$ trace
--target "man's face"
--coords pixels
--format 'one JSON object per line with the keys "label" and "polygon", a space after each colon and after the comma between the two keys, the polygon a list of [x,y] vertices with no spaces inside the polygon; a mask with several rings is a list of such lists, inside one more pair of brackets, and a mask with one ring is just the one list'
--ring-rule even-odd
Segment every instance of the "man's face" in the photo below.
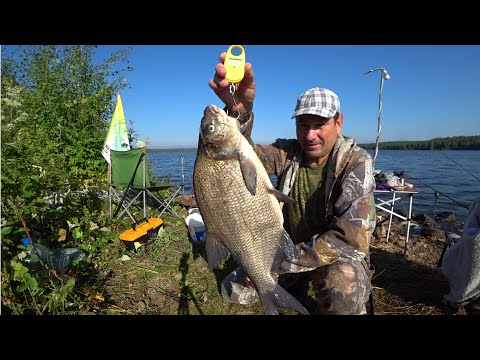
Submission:
{"label": "man's face", "polygon": [[321,164],[328,156],[336,143],[337,137],[340,134],[343,123],[343,116],[341,113],[336,121],[334,118],[324,118],[316,115],[306,114],[297,116],[296,121],[296,128],[297,138],[305,154],[307,163],[312,164]]}

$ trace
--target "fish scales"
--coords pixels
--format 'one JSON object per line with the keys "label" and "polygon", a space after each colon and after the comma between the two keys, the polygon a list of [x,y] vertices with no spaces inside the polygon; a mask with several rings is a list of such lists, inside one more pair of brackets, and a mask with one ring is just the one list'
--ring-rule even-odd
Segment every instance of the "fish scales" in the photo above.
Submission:
{"label": "fish scales", "polygon": [[[244,265],[247,274],[252,272],[263,274],[259,269],[270,269],[273,262],[273,255],[278,247],[278,242],[262,241],[266,238],[275,238],[280,240],[283,234],[281,213],[276,214],[278,200],[266,192],[267,185],[258,184],[255,197],[262,200],[262,202],[249,200],[254,197],[248,191],[244,184],[238,161],[231,160],[223,161],[217,161],[210,159],[206,159],[205,164],[208,181],[204,181],[199,187],[199,192],[205,199],[199,201],[207,205],[203,218],[207,228],[207,233],[215,234],[218,239],[223,239],[225,245],[231,252],[237,262]],[[261,290],[272,291],[275,283],[269,275],[265,280],[258,283],[267,287]],[[266,182],[263,178],[259,176],[259,182]]]}
{"label": "fish scales", "polygon": [[206,228],[207,255],[210,269],[228,259],[229,253],[245,271],[258,293],[266,314],[278,314],[277,307],[287,307],[303,313],[308,313],[303,306],[277,283],[277,277],[271,274],[287,256],[296,253],[293,243],[283,228],[283,218],[278,199],[292,200],[274,189],[266,171],[252,147],[239,131],[239,126],[236,119],[227,116],[224,111],[211,104],[205,110],[201,125],[201,134],[194,169],[194,187],[195,197]]}

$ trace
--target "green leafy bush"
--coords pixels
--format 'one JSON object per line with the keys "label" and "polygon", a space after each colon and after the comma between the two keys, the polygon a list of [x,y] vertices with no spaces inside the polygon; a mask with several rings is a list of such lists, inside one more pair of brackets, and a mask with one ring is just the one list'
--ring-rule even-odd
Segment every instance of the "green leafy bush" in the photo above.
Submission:
{"label": "green leafy bush", "polygon": [[[90,261],[102,261],[99,248],[108,244],[108,232],[98,230],[98,223],[108,224],[101,200],[94,194],[97,189],[106,188],[107,163],[100,153],[114,108],[116,94],[127,86],[126,74],[133,69],[128,65],[129,48],[116,52],[103,61],[94,61],[97,46],[76,45],[50,46],[2,47],[1,116],[2,139],[1,146],[1,174],[2,296],[2,308],[7,307],[12,313],[67,313],[81,296],[81,292],[75,291],[76,283],[75,278],[61,279],[51,275],[51,269],[33,270],[26,267],[19,261],[18,254],[22,250],[21,239],[26,238],[40,237],[44,245],[76,247],[86,252]],[[88,264],[79,269],[76,280],[89,271]]]}

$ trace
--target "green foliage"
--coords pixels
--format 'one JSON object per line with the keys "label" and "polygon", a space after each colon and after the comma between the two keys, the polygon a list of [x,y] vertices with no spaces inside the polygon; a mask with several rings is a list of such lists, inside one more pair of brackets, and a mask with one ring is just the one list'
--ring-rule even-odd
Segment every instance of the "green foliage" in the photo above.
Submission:
{"label": "green foliage", "polygon": [[[114,53],[102,61],[95,61],[96,46],[76,45],[66,46],[21,46],[10,49],[2,48],[1,88],[1,162],[2,264],[2,293],[10,302],[13,313],[55,313],[64,311],[80,297],[74,290],[76,282],[74,278],[66,280],[51,276],[51,269],[29,269],[18,260],[18,246],[22,238],[40,236],[48,247],[58,247],[61,240],[64,246],[76,247],[85,251],[90,262],[103,259],[99,248],[110,242],[108,231],[100,231],[98,223],[109,224],[102,210],[102,203],[95,194],[95,190],[106,185],[107,164],[100,152],[102,148],[114,108],[116,94],[127,86],[125,74],[133,69],[127,65],[130,48]],[[65,240],[58,235],[64,231],[67,235]],[[83,270],[79,268],[85,274],[88,270],[88,261]]]}
{"label": "green foliage", "polygon": [[44,205],[44,191],[74,191],[105,182],[106,162],[100,154],[113,110],[115,94],[126,86],[124,74],[132,68],[120,65],[127,60],[129,49],[114,53],[102,63],[94,64],[95,46],[74,46],[36,46],[18,47],[11,51],[3,51],[1,120],[2,130],[1,158],[2,174],[2,214],[20,228],[20,217],[24,217],[28,226],[39,213],[36,209]]}
{"label": "green foliage", "polygon": [[[99,227],[94,221],[109,225],[110,221],[99,208],[103,203],[93,192],[75,194],[68,194],[61,199],[62,203],[55,206],[46,206],[38,210],[39,215],[30,222],[41,232],[41,243],[53,251],[58,248],[75,248],[83,251],[87,256],[86,261],[73,261],[67,277],[61,277],[54,269],[48,268],[38,258],[33,250],[33,244],[26,247],[18,244],[11,226],[7,225],[1,228],[4,233],[2,237],[2,259],[5,265],[2,270],[2,301],[6,298],[10,300],[14,313],[27,313],[40,314],[45,312],[52,313],[65,313],[79,307],[84,300],[83,294],[74,291],[75,285],[88,283],[94,274],[94,267],[100,266],[115,255],[111,245],[115,236],[107,227]],[[64,240],[59,240],[59,229],[67,229],[67,235]],[[25,260],[34,266],[25,267],[19,259]]]}
{"label": "green foliage", "polygon": [[54,288],[42,310],[43,311],[47,311],[50,313],[55,313],[60,310],[65,311],[67,306],[72,305],[68,300],[70,295],[73,291],[75,285],[75,281],[73,278],[69,278],[66,283]]}
{"label": "green foliage", "polygon": [[[97,190],[106,188],[107,165],[101,151],[115,103],[116,93],[126,86],[124,74],[132,68],[122,64],[127,61],[128,49],[114,54],[102,62],[94,62],[95,46],[30,46],[8,51],[2,46],[1,119],[2,137],[1,154],[1,237],[1,298],[2,314],[92,314],[101,312],[105,280],[110,276],[109,269],[126,250],[119,242],[119,233],[131,227],[130,219],[113,223],[107,215],[108,201],[97,196]],[[59,274],[51,264],[40,259],[33,245],[24,246],[20,243],[26,237],[33,239],[53,252],[66,248],[74,248],[85,252],[86,259],[72,261],[66,274]],[[177,244],[183,254],[189,248],[183,220],[168,220],[176,228],[166,229],[164,237],[159,237],[140,250],[147,254],[160,256],[159,265],[165,256],[160,250]],[[134,140],[137,135],[133,127],[129,129],[130,141]],[[178,260],[177,251],[171,256]],[[141,210],[133,215],[140,216]]]}
{"label": "green foliage", "polygon": [[[117,72],[110,68],[116,63],[123,60],[128,53],[123,52],[115,54],[103,64],[95,65],[93,59],[95,47],[89,46],[34,46],[21,49],[19,56],[20,60],[15,65],[15,77],[7,80],[5,94],[19,95],[16,108],[12,110],[12,104],[2,111],[2,131],[5,125],[11,130],[4,135],[7,142],[18,149],[17,160],[21,157],[26,163],[25,175],[32,173],[31,166],[39,166],[49,180],[44,185],[45,190],[65,190],[70,187],[79,188],[85,180],[97,179],[98,174],[105,174],[105,161],[98,153],[102,146],[114,104],[112,100],[117,92],[126,86],[121,75],[111,78]],[[12,155],[13,150],[6,149],[5,155]],[[13,90],[8,90],[9,84],[14,85]],[[66,171],[70,176],[65,177]]]}

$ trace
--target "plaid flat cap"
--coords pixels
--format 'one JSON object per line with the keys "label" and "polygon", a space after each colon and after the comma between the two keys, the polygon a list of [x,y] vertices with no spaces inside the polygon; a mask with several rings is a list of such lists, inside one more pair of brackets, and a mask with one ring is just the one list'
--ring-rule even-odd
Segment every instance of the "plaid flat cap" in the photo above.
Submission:
{"label": "plaid flat cap", "polygon": [[338,112],[340,112],[340,102],[338,96],[333,91],[323,88],[316,87],[308,90],[301,95],[297,100],[296,108],[291,118],[304,114],[311,114],[320,116],[326,118],[331,118]]}

